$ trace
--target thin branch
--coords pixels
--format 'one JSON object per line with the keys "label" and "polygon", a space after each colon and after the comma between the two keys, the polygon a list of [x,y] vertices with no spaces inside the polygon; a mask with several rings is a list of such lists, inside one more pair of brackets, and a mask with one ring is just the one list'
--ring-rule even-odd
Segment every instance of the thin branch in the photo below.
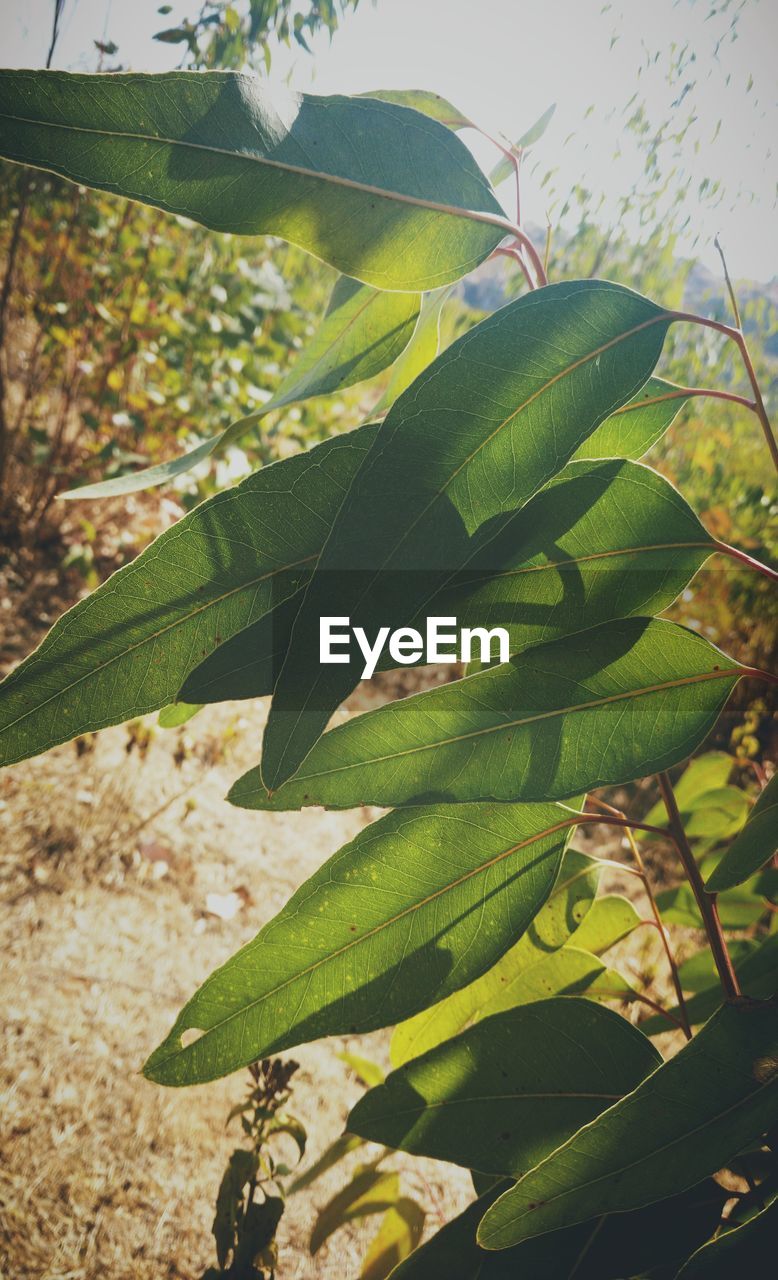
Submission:
{"label": "thin branch", "polygon": [[666,772],[660,772],[657,777],[664,804],[668,814],[669,824],[679,855],[702,917],[705,929],[725,996],[731,999],[741,995],[740,987],[725,941],[716,905],[716,895],[707,893],[695,858],[687,839],[670,778]]}
{"label": "thin branch", "polygon": [[778,582],[778,571],[749,555],[743,551],[723,542],[715,542],[716,551],[762,574],[772,581]]}
{"label": "thin branch", "polygon": [[520,251],[515,246],[499,246],[494,252],[492,256],[507,256],[517,263],[523,272],[527,285],[530,290],[535,290],[537,286],[535,281]]}
{"label": "thin branch", "polygon": [[754,396],[754,411],[759,419],[775,468],[778,472],[778,443],[774,435],[745,337],[741,329],[730,326],[718,321],[689,312],[676,311],[668,313],[673,320],[689,322],[718,332],[731,339],[738,347]]}
{"label": "thin branch", "polygon": [[720,257],[731,304],[736,324],[738,329],[742,330],[742,323],[738,303],[729,273],[724,253],[718,237],[718,234],[714,238],[714,245]]}
{"label": "thin branch", "polygon": [[[677,965],[670,945],[670,941],[658,907],[648,875],[638,846],[629,824],[624,830],[636,867],[636,873],[642,882],[651,907],[654,923],[659,933],[668,962],[683,1030],[688,1040],[692,1039],[692,1033]],[[590,801],[602,807],[612,815],[627,819],[625,814],[595,797],[590,797]]]}

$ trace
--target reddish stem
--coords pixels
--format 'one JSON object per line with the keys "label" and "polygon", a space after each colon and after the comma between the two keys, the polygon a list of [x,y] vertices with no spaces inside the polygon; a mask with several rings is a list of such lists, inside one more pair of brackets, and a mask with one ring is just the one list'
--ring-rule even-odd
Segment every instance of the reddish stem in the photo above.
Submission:
{"label": "reddish stem", "polygon": [[671,833],[700,912],[725,996],[730,999],[738,997],[741,993],[738,980],[727,948],[716,905],[716,895],[707,893],[695,858],[687,839],[671,782],[666,771],[656,775],[668,816]]}

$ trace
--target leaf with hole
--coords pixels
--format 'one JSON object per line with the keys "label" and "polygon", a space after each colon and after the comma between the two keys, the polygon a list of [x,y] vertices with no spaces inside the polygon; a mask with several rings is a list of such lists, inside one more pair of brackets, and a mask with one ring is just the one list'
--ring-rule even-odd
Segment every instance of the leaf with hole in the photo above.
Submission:
{"label": "leaf with hole", "polygon": [[[323,1036],[341,1034],[355,1035],[400,1021],[478,977],[523,933],[551,892],[571,829],[571,811],[553,804],[433,807],[415,812],[397,811],[368,827],[317,871],[258,936],[208,978],[180,1013],[170,1033],[145,1064],[144,1073],[159,1084],[182,1085],[214,1079],[256,1059]],[[203,1032],[188,1044],[181,1039],[191,1029]]]}

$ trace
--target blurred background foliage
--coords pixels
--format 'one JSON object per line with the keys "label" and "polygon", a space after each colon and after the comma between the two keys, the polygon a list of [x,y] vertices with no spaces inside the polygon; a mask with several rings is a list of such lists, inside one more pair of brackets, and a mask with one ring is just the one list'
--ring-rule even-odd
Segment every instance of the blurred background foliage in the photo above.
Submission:
{"label": "blurred background foliage", "polygon": [[[333,271],[279,240],[216,235],[183,219],[3,164],[0,213],[0,552],[8,573],[9,599],[33,625],[51,621],[39,602],[24,605],[32,587],[56,580],[65,602],[93,586],[201,498],[234,482],[256,467],[367,419],[388,377],[268,417],[240,443],[167,487],[105,502],[59,504],[55,495],[74,486],[173,457],[267,401],[314,330],[336,277]],[[569,229],[547,228],[550,279],[602,276],[632,286],[660,302],[732,321],[723,279],[678,254],[678,238],[697,201],[720,199],[719,180],[706,178],[695,193],[680,179],[676,159],[690,122],[652,121],[637,94],[623,109],[624,129],[643,157],[643,173],[622,199],[618,220],[604,221],[602,196],[580,184],[565,192],[562,174],[549,170],[548,184],[557,194],[553,217]],[[694,399],[646,459],[681,488],[713,533],[765,560],[776,560],[776,508],[763,441],[752,415],[734,405]],[[169,26],[171,5],[159,5],[155,40],[181,48],[180,66],[199,68],[250,68],[265,75],[279,41],[303,47],[317,30],[332,33],[360,0],[206,0],[192,16]],[[776,606],[764,579],[713,560],[674,607],[675,617],[695,627],[743,660],[767,663],[775,636]],[[748,390],[733,346],[709,331],[675,326],[660,372],[678,383]],[[523,289],[523,277],[500,257],[463,282],[445,302],[440,330],[443,343]],[[736,283],[743,319],[767,399],[773,399],[778,370],[778,283]],[[724,731],[723,745],[760,757],[772,732],[772,709],[761,700],[744,733],[742,707]],[[107,38],[91,39],[92,64],[102,70],[122,69],[121,50]],[[689,74],[689,50],[670,46],[666,76],[680,84]],[[63,3],[53,4],[52,53]],[[621,224],[637,225],[646,232],[638,242]],[[528,228],[542,246],[547,230],[531,224]]]}

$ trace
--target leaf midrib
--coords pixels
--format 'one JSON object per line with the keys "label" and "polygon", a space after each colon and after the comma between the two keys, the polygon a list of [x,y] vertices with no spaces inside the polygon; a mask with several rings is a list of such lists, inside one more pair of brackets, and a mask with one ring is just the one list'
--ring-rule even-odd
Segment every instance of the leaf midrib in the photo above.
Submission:
{"label": "leaf midrib", "polygon": [[[189,622],[199,614],[221,603],[235,594],[254,587],[277,574],[290,571],[317,559],[317,554],[313,554],[300,560],[281,566],[235,586],[221,595],[203,603],[183,616],[176,619],[109,658],[97,666],[91,668],[69,684],[58,689],[42,702],[37,704],[0,729],[0,737],[14,728],[30,716],[40,711],[56,698],[65,696],[85,680],[97,675],[115,662],[123,659],[141,647],[156,640],[165,633]],[[39,659],[45,656],[39,653]]]}
{"label": "leaf midrib", "polygon": [[[425,907],[472,878],[485,872],[520,850],[561,831],[578,825],[578,815],[553,825],[509,847],[443,886],[420,901],[405,908],[394,916],[382,922],[286,979],[275,987],[231,1013],[208,1029],[199,1028],[204,1034],[191,1045],[179,1047],[155,1064],[161,1066],[182,1054],[195,1049],[209,1036],[222,1029],[236,1018],[246,1017],[253,1008],[276,996],[279,992],[389,928],[402,919]],[[215,978],[215,973],[203,985],[199,992],[203,993]],[[198,1029],[193,1022],[179,1031],[178,1038],[187,1029]]]}
{"label": "leaf midrib", "polygon": [[[775,1087],[777,1078],[773,1077],[727,1107],[706,1119],[695,1127],[656,1147],[651,1151],[630,1162],[586,1182],[581,1183],[545,1198],[540,1207],[544,1207],[568,1196],[587,1191],[601,1183],[620,1178],[642,1164],[654,1159],[703,1132],[708,1128],[736,1112],[740,1108],[750,1103],[766,1090]],[[502,1231],[508,1225],[518,1221],[532,1213],[533,1209],[525,1208],[501,1227]],[[607,1111],[583,1129],[590,1129],[605,1119]],[[563,1150],[564,1146],[547,1158],[549,1162]],[[650,1079],[666,1064],[660,1064],[652,1074]],[[571,1147],[577,1134],[565,1146]],[[542,1170],[543,1164],[537,1167]],[[610,1210],[602,1212],[614,1212]]]}
{"label": "leaf midrib", "polygon": [[[314,772],[294,775],[287,785],[327,776],[370,765],[376,765],[430,750],[435,750],[459,742],[565,715],[574,714],[597,707],[714,679],[722,679],[741,675],[745,668],[735,667],[680,678],[633,690],[629,690],[566,707],[556,709],[474,730],[470,732],[411,747],[385,755]],[[281,786],[273,794],[281,793]],[[321,740],[326,742],[326,733]]]}
{"label": "leaf midrib", "polygon": [[505,216],[409,195],[363,182],[254,154],[234,151],[208,144],[156,135],[149,135],[114,129],[95,129],[87,126],[68,124],[0,112],[0,118],[45,129],[59,129],[67,133],[80,133],[106,139],[118,139],[181,148],[224,156],[233,162],[255,163],[310,179],[359,191],[366,194],[447,215],[487,224],[503,230],[504,235],[515,233],[515,227]]}

